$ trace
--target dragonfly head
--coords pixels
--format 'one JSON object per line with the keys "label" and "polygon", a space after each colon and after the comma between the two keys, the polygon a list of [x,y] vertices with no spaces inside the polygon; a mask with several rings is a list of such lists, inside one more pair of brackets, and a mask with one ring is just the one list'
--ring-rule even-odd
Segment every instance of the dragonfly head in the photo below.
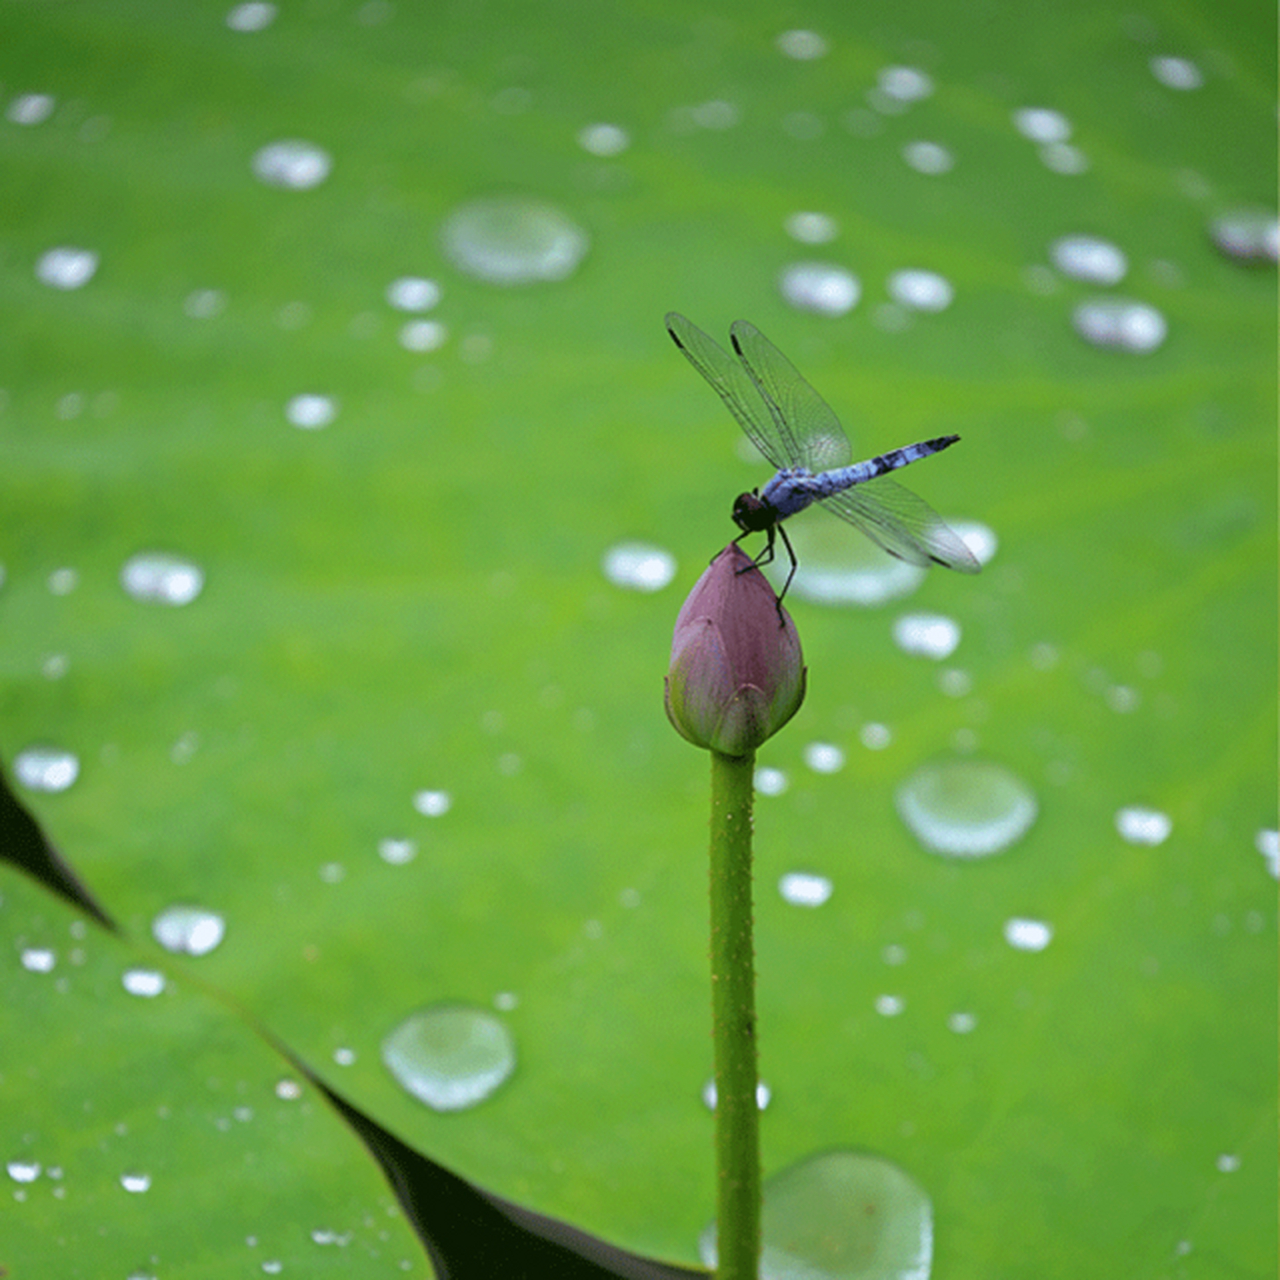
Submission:
{"label": "dragonfly head", "polygon": [[757,492],[741,493],[735,500],[732,511],[732,520],[744,533],[763,532],[773,527],[777,522],[777,513],[774,507],[759,496]]}

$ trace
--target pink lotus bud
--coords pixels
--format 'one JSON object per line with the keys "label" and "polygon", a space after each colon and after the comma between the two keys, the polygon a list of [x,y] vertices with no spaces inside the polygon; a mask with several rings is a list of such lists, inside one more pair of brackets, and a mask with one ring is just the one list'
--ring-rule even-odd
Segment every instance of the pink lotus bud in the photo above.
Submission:
{"label": "pink lotus bud", "polygon": [[697,746],[731,756],[747,756],[791,719],[803,702],[806,674],[799,639],[789,614],[778,609],[777,598],[766,578],[735,542],[719,554],[696,583],[680,611],[675,626],[665,700],[668,717],[681,735]]}

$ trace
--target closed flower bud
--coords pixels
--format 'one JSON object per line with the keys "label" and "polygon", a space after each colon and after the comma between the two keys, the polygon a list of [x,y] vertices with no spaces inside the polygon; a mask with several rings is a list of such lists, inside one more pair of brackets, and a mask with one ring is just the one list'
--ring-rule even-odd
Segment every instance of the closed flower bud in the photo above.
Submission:
{"label": "closed flower bud", "polygon": [[735,542],[718,555],[692,589],[676,620],[665,698],[667,715],[679,733],[697,746],[731,756],[747,756],[789,721],[803,702],[806,674],[799,639],[789,615],[778,607],[776,595],[765,577]]}

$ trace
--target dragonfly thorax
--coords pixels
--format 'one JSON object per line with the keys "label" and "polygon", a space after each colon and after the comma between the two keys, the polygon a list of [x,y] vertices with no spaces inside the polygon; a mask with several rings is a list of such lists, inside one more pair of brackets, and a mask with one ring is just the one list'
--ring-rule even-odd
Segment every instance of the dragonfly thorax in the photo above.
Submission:
{"label": "dragonfly thorax", "polygon": [[735,524],[746,533],[767,531],[778,523],[778,512],[770,503],[760,497],[758,492],[741,493],[735,500],[732,511],[732,518]]}

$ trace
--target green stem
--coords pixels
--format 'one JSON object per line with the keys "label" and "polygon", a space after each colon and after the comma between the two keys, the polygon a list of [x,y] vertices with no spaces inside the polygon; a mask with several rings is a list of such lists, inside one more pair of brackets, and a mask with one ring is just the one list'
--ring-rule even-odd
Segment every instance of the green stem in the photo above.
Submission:
{"label": "green stem", "polygon": [[712,793],[710,860],[711,964],[714,1060],[716,1093],[715,1140],[717,1171],[717,1280],[757,1280],[760,1248],[760,1171],[757,1102],[757,1068],[752,895],[752,815],[754,754],[735,758],[711,751]]}

